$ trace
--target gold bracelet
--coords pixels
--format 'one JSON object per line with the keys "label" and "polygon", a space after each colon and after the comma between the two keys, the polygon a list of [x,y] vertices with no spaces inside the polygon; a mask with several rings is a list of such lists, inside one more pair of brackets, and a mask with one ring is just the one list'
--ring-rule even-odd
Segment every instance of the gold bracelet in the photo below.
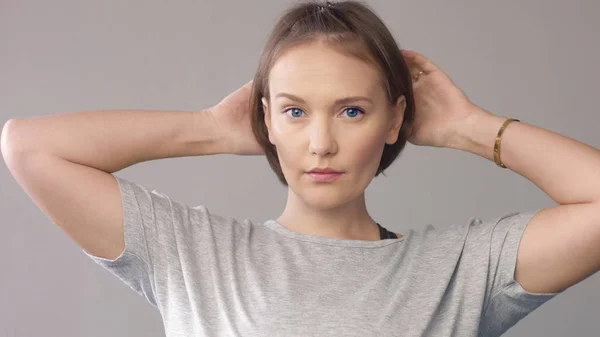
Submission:
{"label": "gold bracelet", "polygon": [[500,129],[497,135],[494,148],[494,162],[499,166],[503,168],[508,168],[501,162],[500,157],[500,145],[501,137],[508,124],[509,124],[514,121],[520,122],[520,120],[511,118],[508,118],[503,124]]}

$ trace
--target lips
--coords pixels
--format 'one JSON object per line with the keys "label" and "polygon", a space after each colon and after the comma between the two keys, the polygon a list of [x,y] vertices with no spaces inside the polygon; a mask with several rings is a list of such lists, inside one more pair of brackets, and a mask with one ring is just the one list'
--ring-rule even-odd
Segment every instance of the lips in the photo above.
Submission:
{"label": "lips", "polygon": [[320,182],[332,182],[336,180],[341,176],[342,176],[343,172],[332,169],[326,168],[324,169],[314,169],[310,171],[307,172],[307,174],[313,181]]}
{"label": "lips", "polygon": [[308,173],[321,174],[339,174],[344,172],[339,171],[329,168],[316,168],[309,171],[308,172]]}

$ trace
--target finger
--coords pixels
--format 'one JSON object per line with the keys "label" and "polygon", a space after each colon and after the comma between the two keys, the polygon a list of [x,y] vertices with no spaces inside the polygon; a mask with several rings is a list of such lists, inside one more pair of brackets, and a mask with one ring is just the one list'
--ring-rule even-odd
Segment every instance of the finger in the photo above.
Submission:
{"label": "finger", "polygon": [[415,83],[421,80],[421,76],[422,77],[428,74],[427,73],[421,69],[415,66],[410,66],[409,64],[409,74],[411,75],[411,79],[413,83]]}
{"label": "finger", "polygon": [[409,67],[409,72],[413,81],[417,81],[419,77],[420,77],[426,74],[425,71],[415,66],[416,67]]}
{"label": "finger", "polygon": [[402,50],[402,53],[406,61],[411,68],[418,68],[422,70],[426,73],[432,72],[438,69],[437,65],[436,65],[430,60],[423,55],[411,50]]}

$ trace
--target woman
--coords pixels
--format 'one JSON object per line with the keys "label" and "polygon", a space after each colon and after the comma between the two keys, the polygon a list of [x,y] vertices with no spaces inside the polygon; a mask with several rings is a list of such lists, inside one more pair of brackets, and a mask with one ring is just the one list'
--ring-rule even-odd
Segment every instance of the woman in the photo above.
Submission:
{"label": "woman", "polygon": [[[363,336],[386,335],[417,336],[498,336],[553,297],[600,269],[600,154],[596,149],[544,129],[499,116],[473,104],[434,63],[418,53],[399,49],[382,21],[364,5],[351,1],[335,3],[307,3],[295,5],[278,22],[265,48],[255,78],[210,109],[187,115],[170,112],[110,111],[70,114],[18,121],[5,129],[3,152],[12,173],[39,206],[82,247],[85,253],[142,295],[161,312],[167,336]],[[529,179],[560,205],[553,208],[508,214],[486,223],[474,217],[467,225],[392,234],[368,215],[363,192],[373,178],[387,169],[408,142],[422,146],[446,147],[474,153]],[[287,204],[280,217],[261,224],[214,215],[204,206],[188,207],[159,192],[108,174],[145,160],[217,153],[248,155],[265,154],[278,179],[288,186]],[[88,212],[64,211],[56,200],[87,208]],[[27,174],[43,163],[49,178]],[[67,175],[79,188],[52,184]],[[94,156],[84,149],[101,148],[108,152]],[[69,135],[78,142],[60,142],[61,135]],[[82,195],[95,192],[94,206]],[[34,149],[47,155],[26,155]],[[100,125],[111,134],[99,132]]]}

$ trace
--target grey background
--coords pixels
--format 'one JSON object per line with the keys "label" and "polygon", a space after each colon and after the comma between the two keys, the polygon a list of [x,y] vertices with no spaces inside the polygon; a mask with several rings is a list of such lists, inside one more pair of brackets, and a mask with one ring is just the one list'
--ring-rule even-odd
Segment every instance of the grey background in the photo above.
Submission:
{"label": "grey background", "polygon": [[[41,1],[4,0],[0,1],[0,123],[12,118],[96,109],[139,109],[200,110],[211,105],[252,78],[266,36],[289,1],[77,1],[73,0]],[[386,22],[402,47],[424,53],[446,71],[474,102],[492,112],[543,127],[600,148],[598,103],[600,46],[598,40],[600,3],[596,1],[442,1],[386,1],[367,1]],[[0,256],[0,336],[164,336],[160,314],[142,298],[92,261],[34,205],[4,165],[0,165]],[[419,229],[429,223],[439,226],[466,222],[471,215],[487,219],[509,212],[554,206],[554,202],[528,180],[473,154],[447,149],[409,146],[383,177],[377,178],[367,190],[368,205],[373,217],[390,230],[402,233],[410,228]],[[182,202],[192,205],[204,204],[215,213],[261,221],[277,217],[284,208],[286,191],[270,170],[264,157],[217,156],[176,158],[137,164],[115,174],[153,189],[157,189]],[[566,291],[526,317],[505,335],[510,336],[597,336],[600,307],[600,275],[596,274]]]}

